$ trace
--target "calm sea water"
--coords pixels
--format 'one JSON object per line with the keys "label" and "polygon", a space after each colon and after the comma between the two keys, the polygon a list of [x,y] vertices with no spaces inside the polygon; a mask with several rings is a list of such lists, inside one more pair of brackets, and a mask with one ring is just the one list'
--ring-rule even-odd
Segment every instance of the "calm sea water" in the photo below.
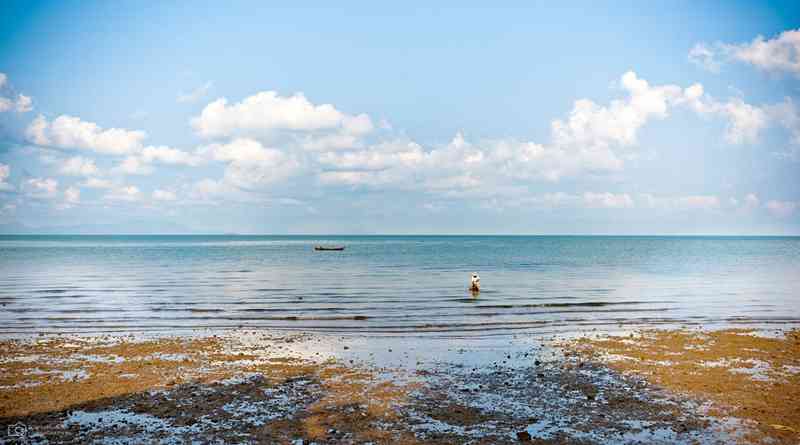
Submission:
{"label": "calm sea water", "polygon": [[[385,236],[0,236],[0,333],[142,331],[205,327],[262,327],[350,333],[457,336],[498,335],[529,331],[572,331],[633,325],[692,324],[715,325],[800,325],[800,237],[621,237]],[[467,289],[471,272],[479,272],[484,290],[474,297]],[[314,244],[346,244],[344,252],[314,252]]]}

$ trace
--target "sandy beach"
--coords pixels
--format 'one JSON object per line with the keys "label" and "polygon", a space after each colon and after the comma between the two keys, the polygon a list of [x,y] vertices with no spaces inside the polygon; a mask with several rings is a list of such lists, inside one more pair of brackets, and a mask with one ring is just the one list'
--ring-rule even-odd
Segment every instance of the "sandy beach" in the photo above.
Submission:
{"label": "sandy beach", "polygon": [[[706,330],[643,331],[627,334],[522,339],[525,346],[476,367],[467,362],[404,358],[401,351],[386,350],[408,366],[392,366],[348,337],[323,338],[318,335],[286,335],[241,330],[215,334],[205,332],[175,337],[49,335],[0,341],[0,427],[9,433],[4,443],[182,443],[187,440],[205,443],[404,443],[408,444],[495,443],[796,443],[800,438],[800,331]],[[469,349],[455,352],[469,357]]]}
{"label": "sandy beach", "polygon": [[1,0],[0,10],[0,445],[278,444],[285,445],[800,445],[800,0],[465,2],[226,2]]}

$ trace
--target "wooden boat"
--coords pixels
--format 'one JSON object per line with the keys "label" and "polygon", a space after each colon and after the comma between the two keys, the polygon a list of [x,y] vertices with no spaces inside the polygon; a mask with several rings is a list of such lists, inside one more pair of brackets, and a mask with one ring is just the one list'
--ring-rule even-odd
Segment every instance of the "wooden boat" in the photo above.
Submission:
{"label": "wooden boat", "polygon": [[315,252],[316,251],[343,251],[345,248],[345,246],[324,246],[318,245],[314,247]]}

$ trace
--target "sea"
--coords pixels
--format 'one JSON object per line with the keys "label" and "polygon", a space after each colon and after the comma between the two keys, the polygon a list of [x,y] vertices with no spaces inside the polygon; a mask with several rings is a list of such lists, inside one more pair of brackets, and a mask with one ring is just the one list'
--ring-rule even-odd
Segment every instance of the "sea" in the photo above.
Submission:
{"label": "sea", "polygon": [[[606,236],[107,236],[4,235],[0,237],[0,335],[18,335],[60,333],[155,332],[177,333],[199,329],[263,329],[371,336],[466,338],[516,335],[522,333],[570,333],[656,327],[790,327],[800,325],[800,237]],[[472,272],[480,275],[482,288],[477,294],[468,290]],[[315,245],[344,245],[344,251],[314,251]]]}

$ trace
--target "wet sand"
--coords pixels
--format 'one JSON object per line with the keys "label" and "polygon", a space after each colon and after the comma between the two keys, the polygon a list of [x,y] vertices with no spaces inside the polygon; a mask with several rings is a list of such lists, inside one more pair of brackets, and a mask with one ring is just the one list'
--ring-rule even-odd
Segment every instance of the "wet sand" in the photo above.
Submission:
{"label": "wet sand", "polygon": [[[522,345],[481,364],[449,357],[422,361],[376,341],[367,349],[351,338],[241,331],[178,337],[89,336],[48,336],[0,341],[0,435],[4,443],[88,443],[106,440],[127,443],[182,443],[186,441],[230,443],[395,443],[407,444],[498,443],[798,443],[800,439],[800,331],[772,332],[769,338],[756,331],[731,330],[723,331],[644,331],[622,336],[597,335],[574,338],[522,338]],[[376,346],[398,361],[376,359]],[[479,353],[464,347],[456,355],[466,358]]]}
{"label": "wet sand", "polygon": [[702,400],[710,400],[709,414],[718,417],[733,417],[741,419],[754,429],[745,436],[747,442],[800,444],[800,330],[781,332],[759,332],[751,330],[728,330],[709,332],[683,331],[646,331],[622,337],[618,336],[599,339],[582,339],[569,345],[584,359],[601,362],[624,374],[641,376],[658,386]]}

